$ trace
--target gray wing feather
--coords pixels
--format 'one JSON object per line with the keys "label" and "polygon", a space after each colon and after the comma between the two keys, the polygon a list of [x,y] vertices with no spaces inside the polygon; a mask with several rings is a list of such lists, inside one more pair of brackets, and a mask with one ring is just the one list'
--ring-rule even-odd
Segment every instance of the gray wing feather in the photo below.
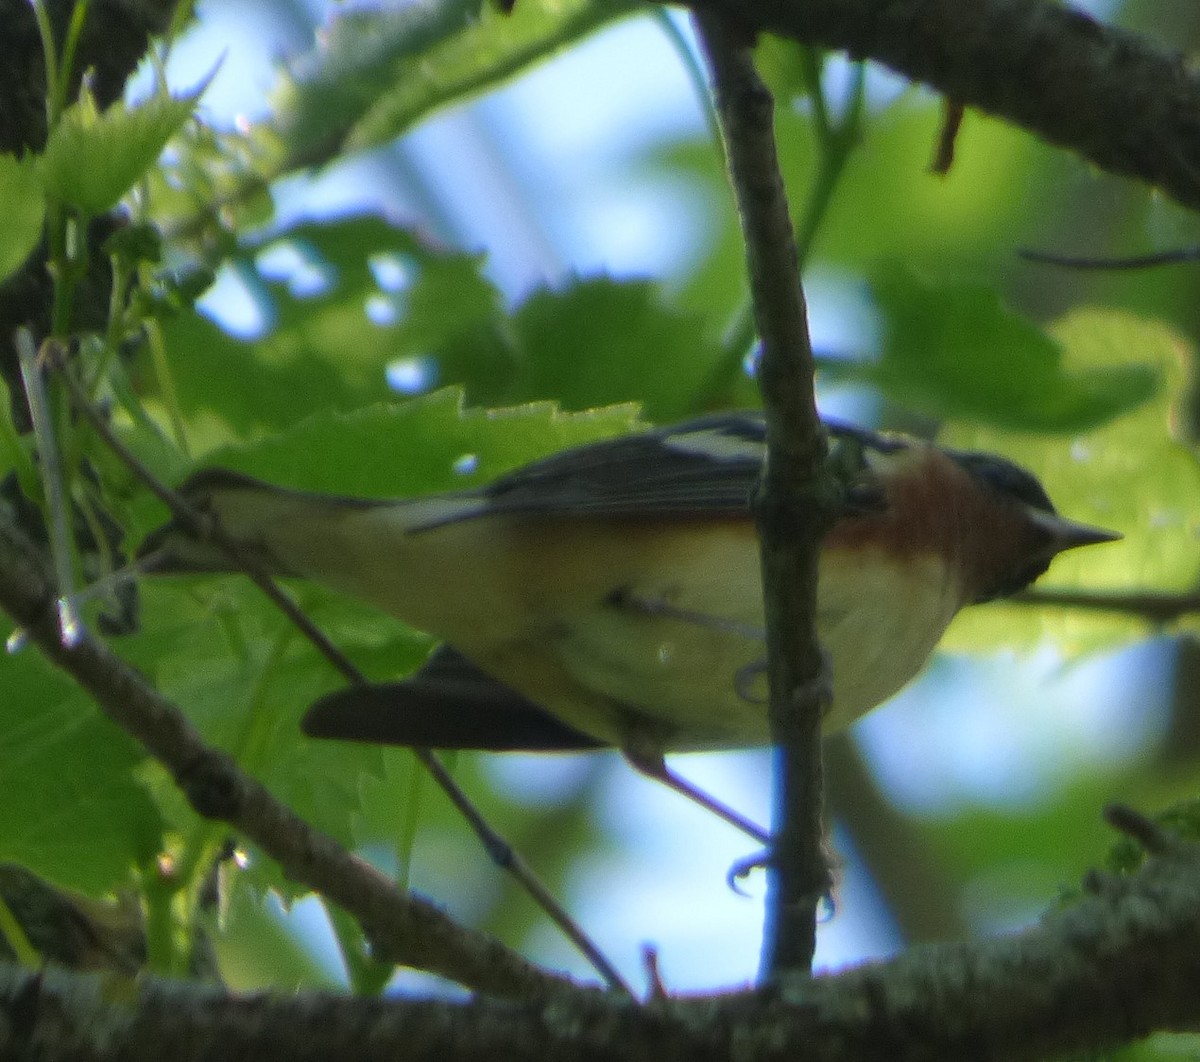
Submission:
{"label": "gray wing feather", "polygon": [[[525,514],[592,517],[711,518],[748,515],[761,473],[766,446],[764,420],[757,410],[709,415],[664,429],[620,437],[561,452],[508,473],[476,492],[482,507],[414,527],[416,532],[475,517],[500,514]],[[865,468],[861,453],[867,449],[890,451],[904,444],[847,425],[826,423],[834,445],[849,444],[856,467]],[[847,498],[847,511],[877,511],[883,504],[878,486],[853,487]]]}
{"label": "gray wing feather", "polygon": [[[696,517],[747,514],[760,473],[765,443],[761,415],[751,412],[709,416],[661,430],[620,437],[559,453],[506,474],[478,492],[484,507],[461,517],[523,513],[544,515]],[[423,525],[418,530],[432,529],[457,518]]]}

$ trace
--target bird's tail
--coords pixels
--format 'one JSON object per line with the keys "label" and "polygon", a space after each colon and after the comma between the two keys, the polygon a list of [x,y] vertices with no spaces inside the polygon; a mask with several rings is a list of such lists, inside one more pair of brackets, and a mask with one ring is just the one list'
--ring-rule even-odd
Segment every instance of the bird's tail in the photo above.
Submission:
{"label": "bird's tail", "polygon": [[[215,520],[224,533],[234,539],[272,574],[289,574],[286,565],[272,553],[265,541],[264,530],[297,519],[301,514],[298,509],[311,509],[312,501],[304,495],[283,489],[242,474],[216,469],[206,469],[192,476],[177,489],[178,494],[198,513]],[[237,564],[219,542],[206,535],[197,535],[187,523],[176,518],[151,533],[137,551],[143,568],[154,573],[219,572],[236,570]]]}
{"label": "bird's tail", "polygon": [[[412,530],[460,517],[477,505],[461,494],[404,501],[363,499],[285,489],[237,472],[208,468],[195,474],[177,489],[181,496],[197,511],[214,519],[222,531],[271,574],[305,576],[320,574],[322,568],[337,564],[329,557],[357,516],[374,515],[370,522],[386,525],[391,536],[402,537]],[[240,567],[212,536],[198,536],[183,522],[175,518],[147,536],[138,552],[144,570],[154,573],[227,572]]]}

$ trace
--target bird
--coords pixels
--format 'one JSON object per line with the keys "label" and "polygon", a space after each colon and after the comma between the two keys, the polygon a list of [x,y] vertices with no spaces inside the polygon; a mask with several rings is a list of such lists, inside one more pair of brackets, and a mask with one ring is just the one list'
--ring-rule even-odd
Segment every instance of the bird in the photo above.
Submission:
{"label": "bird", "polygon": [[[341,689],[316,701],[301,724],[309,736],[431,748],[546,751],[618,747],[635,766],[693,795],[663,763],[667,753],[752,747],[769,744],[762,590],[753,507],[765,455],[765,420],[756,412],[735,410],[587,444],[529,463],[477,488],[401,499],[365,499],[287,489],[224,469],[201,469],[178,490],[272,573],[310,580],[363,601],[440,641],[422,668],[403,680]],[[846,499],[818,557],[817,633],[829,659],[833,704],[823,722],[825,732],[843,728],[893,695],[918,674],[959,609],[1015,594],[1035,581],[1062,551],[1117,540],[1121,535],[1061,517],[1035,476],[1002,456],[946,448],[924,440],[827,421],[825,428]],[[154,573],[236,570],[225,550],[174,520],[150,534],[139,551]]]}

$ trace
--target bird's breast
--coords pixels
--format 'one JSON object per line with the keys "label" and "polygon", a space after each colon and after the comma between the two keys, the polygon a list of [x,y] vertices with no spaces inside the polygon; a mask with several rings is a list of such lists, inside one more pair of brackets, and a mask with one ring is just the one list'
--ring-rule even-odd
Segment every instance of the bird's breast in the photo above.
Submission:
{"label": "bird's breast", "polygon": [[825,728],[839,730],[896,693],[921,670],[962,603],[962,592],[945,558],[939,554],[909,555],[902,564],[894,554],[867,550],[844,562],[823,565],[819,599],[819,624],[821,640],[832,660],[834,700]]}
{"label": "bird's breast", "polygon": [[[291,568],[371,601],[400,618],[447,641],[488,671],[572,725],[602,740],[624,745],[630,721],[647,724],[668,750],[760,745],[768,741],[762,594],[757,542],[752,522],[528,521],[513,516],[471,520],[415,535],[406,534],[407,510],[398,507],[330,517],[328,528],[308,522],[304,541],[288,551]],[[901,552],[860,535],[847,547],[835,536],[822,553],[818,608],[819,635],[831,659],[834,699],[828,726],[843,727],[893,694],[919,671],[962,601],[942,554]],[[390,565],[359,563],[366,556],[391,557]],[[291,543],[272,542],[278,553]]]}
{"label": "bird's breast", "polygon": [[[629,582],[602,607],[579,613],[560,626],[551,650],[580,685],[651,719],[666,736],[667,747],[676,749],[760,745],[769,741],[762,601],[758,554],[752,534],[713,535],[711,529],[672,554],[680,559],[675,566],[664,562],[643,578]],[[866,548],[843,553],[828,550],[822,560],[818,597],[818,632],[831,661],[834,697],[826,728],[845,726],[895,693],[921,669],[958,608],[961,597],[944,560],[938,555],[898,557],[893,553]]]}

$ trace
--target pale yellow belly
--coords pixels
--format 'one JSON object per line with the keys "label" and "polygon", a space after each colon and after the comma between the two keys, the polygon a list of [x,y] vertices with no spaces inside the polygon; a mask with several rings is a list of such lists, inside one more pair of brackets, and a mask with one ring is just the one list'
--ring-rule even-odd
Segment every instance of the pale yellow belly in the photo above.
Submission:
{"label": "pale yellow belly", "polygon": [[[576,617],[552,649],[567,671],[582,685],[644,712],[678,732],[668,745],[679,750],[765,744],[769,741],[766,706],[765,650],[757,555],[726,557],[728,568],[709,567],[714,577],[691,587],[643,585],[634,592],[649,602],[661,588],[678,591],[667,596],[677,614],[634,614],[629,611],[599,610]],[[931,557],[903,578],[881,558],[862,556],[852,569],[823,578],[819,589],[818,620],[820,639],[831,660],[834,702],[825,722],[826,730],[844,727],[894,694],[922,668],[957,609],[958,593],[946,583],[941,565]]]}
{"label": "pale yellow belly", "polygon": [[[616,744],[626,744],[631,717],[643,716],[662,735],[666,748],[680,750],[765,744],[768,736],[759,563],[755,538],[746,524],[733,522],[720,526],[660,525],[655,531],[627,521],[600,527],[570,520],[525,522],[511,517],[469,520],[414,535],[403,534],[400,509],[341,514],[324,525],[310,519],[294,536],[277,525],[272,541],[298,572],[359,597],[455,646],[484,668],[583,731]],[[834,700],[827,727],[842,727],[892,695],[920,669],[958,608],[960,595],[933,556],[900,572],[881,555],[857,552],[854,564],[823,572],[819,593],[819,632],[832,661]]]}

